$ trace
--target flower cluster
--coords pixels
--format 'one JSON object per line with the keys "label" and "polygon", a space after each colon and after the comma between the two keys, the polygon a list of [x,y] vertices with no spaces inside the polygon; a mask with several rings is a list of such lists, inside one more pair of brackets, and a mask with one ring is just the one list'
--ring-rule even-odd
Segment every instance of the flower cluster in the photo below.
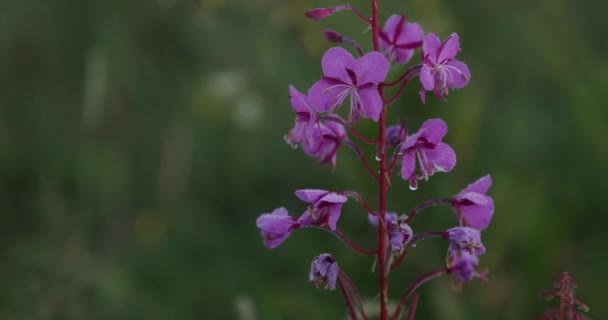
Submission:
{"label": "flower cluster", "polygon": [[[411,80],[418,77],[422,104],[426,103],[426,92],[431,91],[444,103],[450,90],[463,88],[469,83],[471,76],[467,64],[455,59],[461,49],[458,35],[454,33],[443,41],[434,33],[425,34],[420,24],[406,22],[406,15],[392,15],[386,20],[382,29],[378,20],[378,0],[370,0],[372,4],[372,16],[366,17],[352,5],[346,4],[334,7],[318,8],[306,12],[307,17],[314,20],[324,19],[338,12],[350,11],[372,29],[374,51],[364,53],[360,45],[352,39],[334,30],[326,29],[323,34],[329,41],[355,48],[357,57],[341,46],[330,47],[321,58],[321,77],[304,93],[289,85],[289,101],[295,114],[295,124],[283,139],[293,147],[300,145],[304,153],[336,168],[337,154],[341,146],[346,146],[356,154],[369,175],[379,186],[378,209],[372,209],[361,194],[351,190],[337,192],[318,189],[299,189],[294,194],[308,205],[299,218],[291,217],[283,207],[262,215],[256,220],[266,248],[277,248],[295,230],[313,227],[332,233],[357,253],[375,256],[379,266],[380,302],[380,319],[387,319],[388,272],[400,264],[416,241],[431,237],[440,237],[448,241],[447,265],[425,275],[413,282],[403,295],[392,317],[398,317],[404,303],[420,284],[440,274],[452,274],[456,289],[475,278],[485,279],[485,273],[479,270],[479,256],[487,251],[481,241],[481,231],[487,228],[493,215],[494,205],[492,198],[486,194],[492,182],[488,174],[449,199],[432,199],[422,203],[406,216],[387,211],[387,194],[394,169],[416,191],[419,181],[428,181],[436,172],[451,172],[456,164],[456,152],[445,140],[448,130],[447,122],[436,117],[423,122],[417,131],[409,130],[405,122],[392,126],[387,126],[386,108],[394,103]],[[348,306],[352,318],[357,319],[357,312],[367,319],[358,291],[332,255],[326,253],[313,258],[308,279],[315,284],[326,283],[325,288],[332,290],[339,286]],[[374,250],[364,250],[355,245],[337,226],[344,206],[350,196],[355,198],[378,233],[378,242]],[[456,226],[446,230],[414,233],[410,225],[412,219],[423,209],[439,204],[450,204],[456,218]],[[359,132],[356,126],[362,118],[378,123],[378,138],[369,138]],[[401,76],[391,81],[386,80],[391,68],[398,70],[413,60],[419,48],[421,60],[403,70]],[[377,168],[371,163],[357,142],[374,145]],[[385,96],[385,88],[397,85],[392,98]]]}

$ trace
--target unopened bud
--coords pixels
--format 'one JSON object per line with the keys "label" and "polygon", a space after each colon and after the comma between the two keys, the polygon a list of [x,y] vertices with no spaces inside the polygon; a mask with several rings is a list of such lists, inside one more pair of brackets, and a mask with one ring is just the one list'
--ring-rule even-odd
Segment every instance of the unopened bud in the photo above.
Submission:
{"label": "unopened bud", "polygon": [[342,42],[343,36],[339,33],[331,29],[325,29],[324,32],[325,37],[330,41],[333,42]]}
{"label": "unopened bud", "polygon": [[309,18],[313,20],[320,20],[325,18],[333,14],[334,10],[333,8],[316,8],[309,11],[305,12],[305,15]]}

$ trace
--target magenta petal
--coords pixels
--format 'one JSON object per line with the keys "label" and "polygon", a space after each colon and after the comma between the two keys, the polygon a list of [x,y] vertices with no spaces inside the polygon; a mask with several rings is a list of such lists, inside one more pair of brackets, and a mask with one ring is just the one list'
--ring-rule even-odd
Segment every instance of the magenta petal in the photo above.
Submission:
{"label": "magenta petal", "polygon": [[442,62],[447,60],[451,60],[457,55],[460,50],[459,36],[455,32],[449,36],[449,37],[445,39],[438,54],[437,61],[438,63],[442,63]]}
{"label": "magenta petal", "polygon": [[402,19],[402,16],[393,14],[389,17],[385,23],[383,30],[388,36],[390,41],[395,41],[394,37],[396,33],[398,27]]}
{"label": "magenta petal", "polygon": [[339,194],[335,192],[329,192],[321,197],[317,202],[319,205],[321,202],[334,203],[343,203],[347,201],[347,197],[343,195]]}
{"label": "magenta petal", "polygon": [[466,221],[468,225],[475,229],[480,230],[486,229],[490,222],[493,215],[494,210],[494,206],[493,199],[487,195],[487,205],[464,205],[458,206],[463,217]]}
{"label": "magenta petal", "polygon": [[454,150],[448,145],[442,142],[437,145],[436,149],[428,149],[425,151],[427,159],[430,163],[434,172],[448,172],[452,170],[456,163],[456,156]]}
{"label": "magenta petal", "polygon": [[313,203],[329,192],[329,191],[325,190],[315,189],[303,189],[295,191],[295,195],[301,200],[305,202]]}
{"label": "magenta petal", "polygon": [[341,47],[333,47],[328,50],[322,57],[322,68],[325,76],[338,79],[345,83],[352,84],[351,78],[346,71],[346,68],[352,68],[355,61],[354,57],[347,51]]}
{"label": "magenta petal", "polygon": [[424,34],[422,29],[420,25],[416,23],[406,23],[399,37],[396,41],[397,45],[402,45],[418,43],[422,42]]}
{"label": "magenta petal", "polygon": [[383,103],[381,98],[377,90],[376,86],[368,87],[359,91],[360,98],[362,110],[362,114],[363,118],[370,119],[377,122],[379,118],[382,111]]}
{"label": "magenta petal", "polygon": [[330,230],[335,231],[337,222],[340,216],[341,212],[342,205],[340,204],[335,204],[337,205],[332,205],[329,209],[328,225],[330,229]]}
{"label": "magenta petal", "polygon": [[432,91],[434,89],[435,85],[435,81],[434,77],[432,73],[432,69],[429,65],[425,64],[422,67],[419,75],[420,81],[424,89],[428,91]]}
{"label": "magenta petal", "polygon": [[339,274],[339,267],[337,263],[332,263],[328,269],[327,274],[327,280],[328,288],[331,290],[335,290],[336,286],[336,284]]}
{"label": "magenta petal", "polygon": [[389,68],[389,64],[386,58],[381,53],[373,51],[361,57],[355,61],[353,70],[357,77],[357,81],[358,85],[361,85],[371,83],[378,83],[384,81],[387,75]]}
{"label": "magenta petal", "polygon": [[482,194],[484,194],[488,191],[492,184],[492,180],[490,175],[486,175],[471,184],[464,189],[456,196],[458,197],[462,194],[470,192],[476,192]]}
{"label": "magenta petal", "polygon": [[436,57],[439,49],[441,46],[441,42],[437,35],[433,33],[431,33],[426,35],[423,41],[423,50],[422,48],[423,57],[427,57],[425,56],[430,55],[433,57]]}
{"label": "magenta petal", "polygon": [[322,79],[313,84],[313,86],[309,89],[308,96],[308,101],[316,110],[320,112],[324,112],[333,111],[339,107],[340,101],[337,100],[337,96],[344,91],[344,87],[336,87],[331,83],[326,80]]}
{"label": "magenta petal", "polygon": [[447,69],[451,76],[449,80],[451,88],[455,89],[459,89],[464,87],[468,84],[471,77],[470,72],[466,64],[457,60],[455,60],[448,63],[448,67],[449,66],[454,68]]}
{"label": "magenta petal", "polygon": [[421,133],[420,138],[424,139],[431,144],[436,145],[440,143],[442,139],[446,134],[448,130],[447,125],[443,120],[438,118],[437,118],[427,120],[423,123],[419,132]]}
{"label": "magenta petal", "polygon": [[300,92],[292,85],[290,85],[289,88],[289,92],[290,92],[289,96],[290,102],[293,108],[296,113],[304,112],[308,113],[311,112],[307,99],[307,96]]}
{"label": "magenta petal", "polygon": [[401,178],[407,181],[414,172],[416,159],[415,151],[411,150],[408,150],[403,157],[402,161]]}

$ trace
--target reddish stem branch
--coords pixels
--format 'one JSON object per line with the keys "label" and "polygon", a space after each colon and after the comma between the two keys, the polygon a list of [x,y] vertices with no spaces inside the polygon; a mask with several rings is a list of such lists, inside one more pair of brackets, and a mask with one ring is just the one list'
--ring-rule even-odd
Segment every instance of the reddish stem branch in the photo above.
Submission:
{"label": "reddish stem branch", "polygon": [[331,231],[328,229],[322,228],[322,229],[330,231],[330,232],[335,235],[341,240],[349,247],[356,252],[365,255],[372,255],[377,254],[375,250],[369,251],[371,250],[366,250],[362,249],[354,244],[346,235],[339,230],[333,231]]}
{"label": "reddish stem branch", "polygon": [[423,275],[410,284],[408,288],[402,296],[390,320],[396,320],[398,315],[403,307],[403,304],[409,297],[419,286],[432,279],[448,272],[447,268],[443,267],[432,271]]}
{"label": "reddish stem branch", "polygon": [[367,211],[369,213],[375,216],[378,214],[369,206],[365,200],[362,195],[361,195],[357,192],[348,190],[350,191],[343,191],[339,193],[341,194],[348,197],[349,196],[353,197],[358,200],[361,204]]}
{"label": "reddish stem branch", "polygon": [[348,146],[358,155],[361,162],[368,173],[376,182],[380,181],[378,176],[372,169],[364,154],[356,144],[351,141],[347,140],[347,141],[343,142]]}
{"label": "reddish stem branch", "polygon": [[420,204],[412,210],[405,221],[407,223],[411,220],[421,211],[426,208],[434,206],[440,204],[448,204],[452,202],[452,199],[444,198],[440,199],[434,199],[428,200]]}
{"label": "reddish stem branch", "polygon": [[415,292],[410,303],[407,320],[413,320],[416,311],[417,303],[419,298],[419,294]]}
{"label": "reddish stem branch", "polygon": [[351,279],[341,270],[340,271],[340,275],[342,279],[346,281],[346,284],[350,287],[351,291],[355,297],[356,300],[359,307],[360,312],[364,320],[368,320],[364,310],[362,301],[359,293],[356,287]]}
{"label": "reddish stem branch", "polygon": [[410,247],[415,246],[416,242],[426,239],[434,237],[442,237],[444,232],[442,231],[428,231],[430,232],[425,232],[418,234],[411,239],[408,243],[400,257],[399,257],[397,261],[395,261],[391,267],[391,271],[392,270],[399,266],[405,257],[408,253]]}
{"label": "reddish stem branch", "polygon": [[351,318],[351,319],[356,320],[358,319],[356,311],[353,305],[352,299],[347,291],[343,282],[341,278],[339,276],[338,281],[339,287],[347,305]]}
{"label": "reddish stem branch", "polygon": [[324,120],[332,121],[340,124],[348,128],[351,133],[360,140],[365,143],[370,144],[376,144],[380,141],[377,139],[370,139],[366,137],[355,129],[353,126],[343,119],[338,116],[333,115],[329,114],[330,115],[323,115],[319,117],[319,119]]}
{"label": "reddish stem branch", "polygon": [[389,105],[396,101],[401,94],[405,88],[408,82],[408,80],[404,80],[399,88],[395,93],[392,98],[387,101],[383,102],[387,105]]}

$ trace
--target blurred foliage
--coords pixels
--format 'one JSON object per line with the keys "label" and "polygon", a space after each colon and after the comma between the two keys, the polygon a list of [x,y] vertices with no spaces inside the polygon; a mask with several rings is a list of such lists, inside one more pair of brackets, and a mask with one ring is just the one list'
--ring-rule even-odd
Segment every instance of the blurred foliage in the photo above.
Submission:
{"label": "blurred foliage", "polygon": [[[351,254],[331,236],[320,231],[295,232],[278,250],[265,250],[254,223],[259,214],[284,205],[296,216],[306,208],[291,192],[306,187],[359,190],[374,203],[375,186],[352,155],[343,150],[334,173],[281,141],[294,122],[287,100],[288,83],[305,91],[320,75],[320,56],[329,47],[320,34],[328,26],[357,40],[369,49],[369,32],[348,12],[321,22],[307,21],[301,13],[310,8],[331,5],[328,1],[230,0],[108,0],[0,1],[0,293],[0,319],[339,319],[347,316],[340,296],[305,283],[311,257],[323,252],[332,252],[369,301],[375,299],[376,283],[369,258]],[[452,174],[438,174],[414,193],[395,179],[389,200],[391,210],[406,212],[425,199],[452,195],[485,173],[491,173],[495,181],[491,191],[497,207],[492,226],[483,234],[488,251],[481,264],[491,270],[489,283],[468,283],[462,293],[453,293],[448,278],[437,279],[420,289],[419,319],[525,319],[542,314],[546,305],[536,297],[562,271],[568,270],[581,286],[577,293],[590,307],[592,319],[608,319],[605,309],[608,259],[603,253],[608,244],[606,191],[608,151],[607,73],[608,42],[603,41],[608,22],[604,16],[608,3],[597,0],[481,1],[413,0],[380,2],[383,20],[393,12],[407,12],[408,19],[443,37],[458,31],[463,49],[459,57],[468,64],[474,76],[468,88],[451,93],[447,105],[430,96],[427,106],[420,105],[415,81],[389,113],[392,119],[404,118],[414,129],[426,118],[443,117],[451,129],[445,140],[457,151],[459,163]],[[417,247],[403,266],[392,274],[390,286],[395,299],[413,278],[443,263],[446,243],[430,240]],[[360,208],[349,202],[339,224],[363,248],[375,244],[375,229],[369,228]],[[412,225],[418,231],[449,227],[452,221],[449,209],[433,208]],[[360,123],[360,129],[373,136],[374,124]],[[367,0],[352,3],[367,12]]]}

